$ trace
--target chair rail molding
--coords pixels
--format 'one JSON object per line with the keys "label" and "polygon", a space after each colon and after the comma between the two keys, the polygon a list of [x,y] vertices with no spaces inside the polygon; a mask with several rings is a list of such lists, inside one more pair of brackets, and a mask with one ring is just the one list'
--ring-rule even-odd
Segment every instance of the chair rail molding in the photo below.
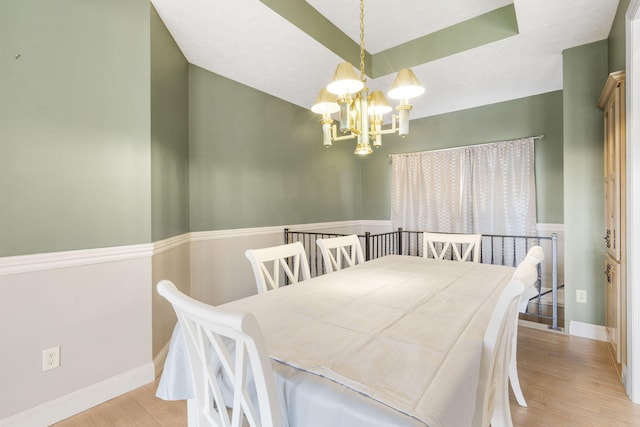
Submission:
{"label": "chair rail molding", "polygon": [[153,253],[153,244],[138,244],[134,245],[101,248],[87,249],[58,252],[32,254],[4,257],[0,258],[0,276],[69,267],[88,265],[132,259],[145,258],[150,258]]}
{"label": "chair rail molding", "polygon": [[[351,220],[347,221],[287,225],[221,230],[202,231],[186,233],[151,243],[99,248],[32,254],[4,257],[0,257],[0,276],[53,269],[86,265],[124,260],[150,257],[188,243],[196,241],[263,235],[282,233],[284,228],[293,229],[303,231],[342,228],[360,228],[364,230],[368,227],[391,227],[391,222],[387,220]],[[545,235],[563,230],[563,224],[545,224],[541,223],[537,225],[538,234]]]}

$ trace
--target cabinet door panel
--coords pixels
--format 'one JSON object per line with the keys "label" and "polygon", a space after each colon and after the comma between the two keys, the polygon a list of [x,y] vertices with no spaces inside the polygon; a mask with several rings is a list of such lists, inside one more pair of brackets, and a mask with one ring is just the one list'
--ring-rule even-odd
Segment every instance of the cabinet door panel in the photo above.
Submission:
{"label": "cabinet door panel", "polygon": [[605,305],[606,309],[605,314],[606,324],[606,328],[609,341],[613,347],[617,362],[621,363],[620,340],[620,268],[620,264],[615,261],[611,257],[607,256],[605,260],[605,274],[606,278],[605,283]]}

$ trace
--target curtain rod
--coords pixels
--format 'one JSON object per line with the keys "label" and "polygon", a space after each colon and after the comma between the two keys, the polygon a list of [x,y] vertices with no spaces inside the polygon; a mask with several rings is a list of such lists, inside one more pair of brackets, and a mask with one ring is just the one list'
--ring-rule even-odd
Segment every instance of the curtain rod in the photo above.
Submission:
{"label": "curtain rod", "polygon": [[[480,143],[471,145],[456,147],[434,150],[426,150],[429,151],[445,151],[449,150],[465,148],[470,147],[484,145],[493,144],[524,139],[531,138],[535,141],[535,140],[539,140],[544,139],[545,135],[541,133],[541,135],[527,137],[519,138],[512,140],[496,141],[492,142]],[[392,154],[388,154],[388,158],[391,159],[393,155],[414,154],[415,152],[411,153],[404,153]]]}

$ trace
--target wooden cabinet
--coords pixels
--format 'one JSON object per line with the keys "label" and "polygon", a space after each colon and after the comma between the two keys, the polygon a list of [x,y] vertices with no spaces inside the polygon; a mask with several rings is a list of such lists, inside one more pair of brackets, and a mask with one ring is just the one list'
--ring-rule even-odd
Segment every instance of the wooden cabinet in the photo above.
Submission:
{"label": "wooden cabinet", "polygon": [[619,345],[621,339],[620,296],[620,263],[612,259],[610,255],[605,255],[605,318],[607,335],[608,339],[611,344],[617,363],[621,363],[621,346]]}
{"label": "wooden cabinet", "polygon": [[625,168],[626,136],[625,113],[625,71],[619,71],[609,75],[602,92],[598,105],[604,111],[604,188],[605,210],[605,234],[604,239],[606,247],[605,274],[605,318],[608,337],[618,364],[626,365],[626,288],[625,273],[626,263],[625,240],[626,219],[625,215],[626,203]]}

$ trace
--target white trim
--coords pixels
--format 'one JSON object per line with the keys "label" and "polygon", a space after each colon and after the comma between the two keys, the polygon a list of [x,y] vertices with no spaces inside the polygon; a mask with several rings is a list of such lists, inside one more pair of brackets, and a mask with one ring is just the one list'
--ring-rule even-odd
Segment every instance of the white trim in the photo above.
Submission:
{"label": "white trim", "polygon": [[149,257],[152,255],[153,248],[153,244],[140,244],[134,245],[68,251],[14,256],[0,258],[0,276],[5,275],[23,273],[60,268],[80,266],[101,263]]}
{"label": "white trim", "polygon": [[559,232],[563,232],[564,230],[564,224],[560,223],[538,223],[537,222],[536,227],[538,234],[547,235],[545,234],[550,234],[554,232],[558,233]]}
{"label": "white trim", "polygon": [[[69,267],[80,266],[131,259],[150,257],[190,242],[239,237],[284,233],[285,228],[296,231],[317,230],[346,227],[391,227],[391,222],[387,220],[353,220],[345,221],[250,228],[219,230],[186,233],[148,244],[143,244],[67,251],[14,256],[0,257],[0,276],[5,275],[23,273]],[[538,233],[542,235],[553,232],[563,232],[564,224],[551,224],[539,223],[537,227]]]}
{"label": "white trim", "polygon": [[190,241],[192,242],[217,239],[257,235],[272,234],[280,232],[283,232],[283,228],[279,226],[273,226],[271,227],[249,228],[237,229],[217,230],[194,232],[190,232]]}
{"label": "white trim", "polygon": [[333,222],[317,223],[305,224],[287,225],[280,228],[283,233],[284,228],[291,230],[314,230],[331,228],[342,227],[356,227],[364,225],[368,225],[366,220],[351,220],[349,221],[341,221]]}
{"label": "white trim", "polygon": [[[390,220],[361,220],[358,225],[362,227],[368,227],[366,226],[375,227],[389,227],[390,230],[392,225]],[[397,230],[392,230],[395,231]]]}
{"label": "white trim", "polygon": [[626,67],[626,146],[627,176],[626,180],[627,198],[627,243],[626,252],[628,261],[626,274],[627,286],[627,366],[622,367],[624,385],[628,395],[633,402],[640,403],[640,317],[637,313],[640,309],[640,265],[632,260],[638,260],[640,253],[640,181],[640,128],[637,118],[640,113],[640,82],[637,78],[640,74],[640,45],[638,41],[640,37],[640,0],[631,0],[627,9],[625,17]]}
{"label": "white trim", "polygon": [[58,398],[46,402],[40,405],[4,419],[0,420],[0,426],[31,427],[40,427],[58,422],[142,386],[147,384],[155,379],[153,363],[149,363],[129,371]]}
{"label": "white trim", "polygon": [[606,329],[604,326],[591,324],[577,321],[570,321],[569,326],[569,335],[592,339],[600,341],[608,341]]}
{"label": "white trim", "polygon": [[353,226],[361,226],[364,221],[345,221],[308,224],[285,225],[235,229],[217,230],[194,232],[191,233],[191,241],[197,241],[218,239],[261,235],[282,233],[284,236],[284,228],[297,231],[312,230],[316,230],[326,228],[344,227]]}
{"label": "white trim", "polygon": [[184,234],[175,236],[159,241],[153,242],[153,256],[158,254],[169,250],[190,242],[190,233],[186,233]]}
{"label": "white trim", "polygon": [[23,255],[4,257],[0,257],[0,276],[61,268],[81,266],[109,262],[141,258],[146,258],[194,241],[284,233],[284,228],[301,231],[308,230],[316,230],[339,227],[389,225],[390,221],[342,221],[322,223],[235,229],[206,231],[187,233],[151,243],[120,246]]}

